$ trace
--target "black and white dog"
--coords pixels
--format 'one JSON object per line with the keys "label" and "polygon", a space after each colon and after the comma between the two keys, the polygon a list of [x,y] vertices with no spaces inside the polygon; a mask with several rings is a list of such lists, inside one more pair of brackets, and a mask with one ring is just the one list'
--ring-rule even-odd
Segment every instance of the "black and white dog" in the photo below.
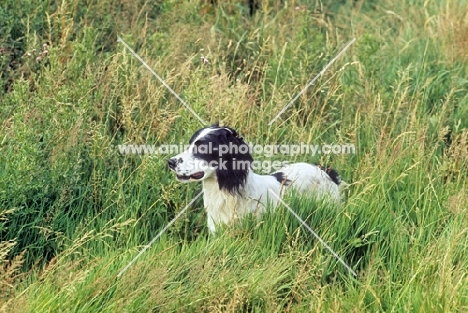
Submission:
{"label": "black and white dog", "polygon": [[249,147],[233,128],[215,125],[198,130],[191,138],[188,149],[168,160],[168,164],[171,170],[175,172],[178,180],[184,182],[199,181],[203,182],[204,204],[208,217],[208,227],[211,232],[215,232],[217,225],[222,223],[226,224],[249,213],[262,213],[265,209],[268,202],[276,207],[278,200],[268,192],[270,188],[276,195],[281,195],[285,189],[293,188],[298,191],[320,198],[326,197],[338,203],[340,199],[340,185],[341,181],[337,173],[331,169],[324,169],[320,166],[303,163],[290,164],[270,175],[259,175],[253,172],[251,166],[253,159],[249,152]]}

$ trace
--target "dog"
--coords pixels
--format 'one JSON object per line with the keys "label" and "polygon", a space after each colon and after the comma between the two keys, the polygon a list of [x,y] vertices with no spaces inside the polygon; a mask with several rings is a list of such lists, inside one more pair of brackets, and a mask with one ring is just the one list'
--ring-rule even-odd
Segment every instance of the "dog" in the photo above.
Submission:
{"label": "dog", "polygon": [[279,196],[291,188],[297,191],[314,197],[318,199],[326,197],[339,204],[341,179],[336,171],[332,169],[306,163],[299,163],[289,164],[277,171],[269,175],[260,175],[253,172],[252,165],[253,159],[248,146],[235,130],[229,127],[222,127],[216,124],[209,127],[202,128],[195,132],[189,141],[189,146],[187,150],[169,159],[168,166],[176,175],[178,180],[182,182],[202,182],[204,194],[204,206],[207,213],[207,225],[211,233],[216,232],[216,226],[222,224],[228,224],[249,213],[263,213],[269,203],[275,208],[279,200],[270,194],[269,189]]}

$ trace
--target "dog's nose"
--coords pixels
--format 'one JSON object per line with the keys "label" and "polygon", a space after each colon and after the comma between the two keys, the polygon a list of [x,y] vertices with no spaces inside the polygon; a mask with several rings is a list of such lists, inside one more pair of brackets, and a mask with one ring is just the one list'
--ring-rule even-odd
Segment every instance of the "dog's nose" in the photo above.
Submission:
{"label": "dog's nose", "polygon": [[177,163],[176,159],[172,158],[170,159],[168,159],[168,164],[169,168],[174,169],[175,169],[175,168],[177,164]]}

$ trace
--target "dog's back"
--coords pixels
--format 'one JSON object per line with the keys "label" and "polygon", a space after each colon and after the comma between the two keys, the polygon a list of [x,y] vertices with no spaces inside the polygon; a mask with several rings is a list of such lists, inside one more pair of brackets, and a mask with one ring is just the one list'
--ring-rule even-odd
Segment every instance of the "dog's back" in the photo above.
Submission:
{"label": "dog's back", "polygon": [[338,203],[340,199],[340,184],[342,183],[337,173],[333,169],[327,168],[323,168],[319,166],[306,163],[295,163],[289,165],[274,173],[273,176],[277,177],[278,181],[286,186],[296,190],[300,193],[304,193],[319,198],[327,197],[331,200],[336,200]]}

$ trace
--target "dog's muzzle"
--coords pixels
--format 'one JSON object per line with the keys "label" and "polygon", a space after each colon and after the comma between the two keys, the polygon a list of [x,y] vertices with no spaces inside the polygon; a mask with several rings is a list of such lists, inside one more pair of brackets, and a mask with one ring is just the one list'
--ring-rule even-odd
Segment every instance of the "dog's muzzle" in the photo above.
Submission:
{"label": "dog's muzzle", "polygon": [[199,180],[203,178],[205,174],[203,171],[200,171],[190,175],[179,174],[177,170],[177,165],[182,162],[182,159],[171,158],[169,159],[168,160],[168,165],[170,169],[176,173],[177,179],[181,181],[194,180]]}
{"label": "dog's muzzle", "polygon": [[178,162],[176,159],[172,158],[168,159],[168,165],[170,169],[175,170],[176,166],[177,166]]}

